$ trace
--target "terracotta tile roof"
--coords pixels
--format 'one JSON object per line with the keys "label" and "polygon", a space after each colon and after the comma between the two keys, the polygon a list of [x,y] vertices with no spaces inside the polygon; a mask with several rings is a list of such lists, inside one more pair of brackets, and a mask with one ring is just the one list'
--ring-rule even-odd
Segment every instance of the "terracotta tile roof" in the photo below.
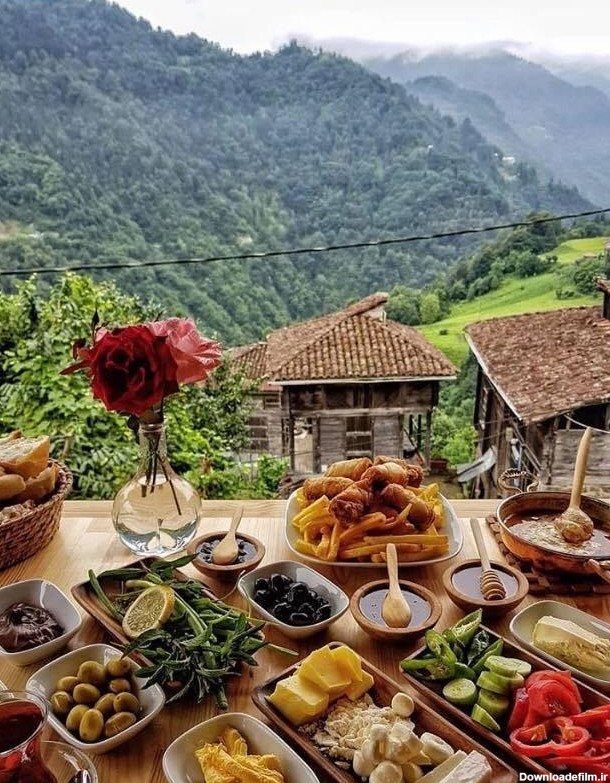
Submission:
{"label": "terracotta tile roof", "polygon": [[263,379],[266,375],[266,366],[267,344],[262,342],[242,346],[232,349],[228,352],[229,359],[234,368],[239,371],[244,371],[249,378],[256,379]]}
{"label": "terracotta tile roof", "polygon": [[610,401],[610,321],[603,318],[599,307],[578,307],[487,320],[470,325],[466,330],[468,339],[486,374],[516,414],[526,423],[541,421],[583,406]]}
{"label": "terracotta tile roof", "polygon": [[457,369],[444,355],[413,328],[366,315],[387,302],[388,294],[376,294],[352,305],[341,311],[273,331],[267,338],[265,360],[265,372],[259,375],[261,357],[260,344],[236,349],[235,355],[250,377],[265,377],[277,383],[296,381],[352,380],[405,378],[454,377]]}

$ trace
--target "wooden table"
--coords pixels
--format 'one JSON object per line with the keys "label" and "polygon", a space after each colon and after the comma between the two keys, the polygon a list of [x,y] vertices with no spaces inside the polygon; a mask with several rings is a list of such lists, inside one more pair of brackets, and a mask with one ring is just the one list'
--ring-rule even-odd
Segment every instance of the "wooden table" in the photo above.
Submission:
{"label": "wooden table", "polygon": [[[48,547],[30,559],[0,573],[0,586],[28,578],[47,578],[69,594],[72,585],[85,580],[89,567],[96,571],[121,565],[134,559],[115,536],[110,519],[110,503],[101,501],[69,501],[65,505],[60,531]],[[165,749],[180,733],[214,714],[214,705],[210,701],[199,705],[187,701],[166,707],[149,728],[135,740],[106,755],[96,757],[96,763],[101,783],[163,783],[162,756]],[[326,636],[319,636],[298,647],[275,630],[267,632],[271,640],[298,650],[302,656],[314,648],[333,640],[342,640],[395,679],[399,679],[398,662],[413,646],[392,646],[375,642],[362,632],[348,612],[330,628]],[[266,545],[265,563],[292,557],[284,542],[283,525],[284,501],[245,501],[243,522],[240,529],[261,539]],[[259,665],[252,673],[233,680],[228,689],[229,710],[247,712],[261,717],[249,699],[252,687],[294,661],[277,652],[264,650],[257,654]],[[440,627],[446,627],[464,614],[450,601],[443,588],[441,578],[447,563],[407,569],[408,578],[423,583],[442,599],[443,609]],[[237,503],[229,501],[205,501],[200,532],[227,526]],[[320,568],[350,595],[361,584],[374,578],[376,571],[338,568]],[[495,511],[497,500],[473,501],[452,501],[462,522],[473,516],[483,518]],[[610,608],[609,599],[604,596],[561,598],[599,617],[608,617]],[[21,688],[38,665],[20,669],[0,660],[0,679],[10,687]],[[79,633],[70,644],[71,648],[104,640],[104,631],[94,620],[87,616]],[[469,526],[464,525],[464,547],[458,558],[466,559],[477,555]],[[488,529],[484,526],[491,558],[499,556],[496,544]],[[496,630],[506,633],[512,614],[492,625]],[[228,601],[242,606],[236,593]],[[537,599],[528,597],[521,607]],[[194,575],[199,573],[190,568],[184,569]]]}

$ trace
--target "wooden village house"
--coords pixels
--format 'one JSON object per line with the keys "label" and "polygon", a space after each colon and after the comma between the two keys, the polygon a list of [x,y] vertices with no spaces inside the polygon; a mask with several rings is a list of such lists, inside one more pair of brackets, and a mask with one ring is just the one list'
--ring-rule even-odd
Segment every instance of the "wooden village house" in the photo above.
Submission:
{"label": "wooden village house", "polygon": [[489,497],[499,496],[498,479],[507,468],[526,470],[538,476],[544,489],[565,489],[570,487],[576,453],[584,424],[594,428],[585,488],[592,494],[607,493],[610,489],[610,281],[598,280],[598,287],[603,295],[602,307],[579,307],[491,319],[473,324],[466,329],[467,340],[478,365],[475,417],[478,439],[479,472],[474,478],[473,495]]}
{"label": "wooden village house", "polygon": [[[386,454],[392,456],[420,456],[427,463],[429,459],[432,412],[438,401],[440,381],[455,379],[456,368],[415,329],[387,319],[384,307],[388,294],[375,294],[340,311],[273,331],[264,342],[233,349],[232,360],[234,365],[259,384],[255,411],[250,422],[253,452],[289,456],[292,469],[318,472],[334,461],[353,457]],[[304,449],[301,440],[309,445]]]}

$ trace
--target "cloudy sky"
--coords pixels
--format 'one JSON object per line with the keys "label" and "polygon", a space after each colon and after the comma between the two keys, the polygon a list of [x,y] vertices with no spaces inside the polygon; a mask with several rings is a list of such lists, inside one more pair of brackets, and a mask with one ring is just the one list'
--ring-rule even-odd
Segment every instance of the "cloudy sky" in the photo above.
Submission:
{"label": "cloudy sky", "polygon": [[507,40],[525,43],[537,48],[565,54],[586,53],[610,56],[610,3],[599,0],[514,0],[505,3],[494,0],[349,0],[119,0],[120,4],[154,24],[181,33],[195,32],[228,48],[243,52],[275,48],[292,36],[303,36],[312,39],[352,38],[371,41],[407,44],[423,47],[452,44],[467,46],[480,43]]}

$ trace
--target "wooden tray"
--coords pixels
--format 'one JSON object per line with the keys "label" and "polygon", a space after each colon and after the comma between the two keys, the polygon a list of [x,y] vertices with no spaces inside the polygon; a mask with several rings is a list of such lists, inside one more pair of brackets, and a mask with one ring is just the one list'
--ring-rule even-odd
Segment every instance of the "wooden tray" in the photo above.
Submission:
{"label": "wooden tray", "polygon": [[[295,664],[254,689],[252,699],[260,711],[284,734],[288,737],[292,746],[307,755],[313,761],[331,778],[339,783],[360,783],[360,778],[356,775],[340,768],[321,752],[313,742],[297,730],[267,699],[279,681],[293,674],[299,664]],[[492,783],[515,783],[518,779],[517,773],[502,761],[419,700],[415,695],[410,693],[414,697],[415,707],[414,719],[418,735],[426,731],[439,735],[453,746],[456,750],[460,749],[468,753],[476,749],[487,758],[492,768]],[[371,674],[374,679],[374,686],[369,692],[378,706],[389,705],[393,696],[398,692],[411,690],[403,688],[361,657],[362,669]],[[340,642],[331,642],[328,647],[335,648],[341,646]]]}
{"label": "wooden tray", "polygon": [[[529,759],[513,751],[509,742],[500,735],[493,732],[472,719],[469,713],[447,701],[442,695],[442,689],[445,683],[423,682],[407,672],[403,672],[409,683],[451,719],[462,723],[471,736],[479,735],[487,744],[495,746],[503,756],[509,757],[521,766],[539,774],[549,775],[549,770],[533,759]],[[562,670],[521,647],[514,644],[503,637],[504,643],[502,656],[518,658],[531,664],[532,671],[543,670]],[[582,710],[601,705],[610,704],[610,699],[579,681],[575,681],[583,698]],[[426,649],[425,644],[406,658],[410,659],[419,657]],[[485,629],[493,640],[501,637],[485,626],[480,626],[480,629]]]}
{"label": "wooden tray", "polygon": [[[114,640],[121,644],[125,645],[130,641],[124,633],[120,623],[107,613],[87,580],[72,587],[71,592],[76,601],[82,606],[84,610],[100,623]],[[152,556],[131,562],[119,567],[123,568],[138,567],[148,567],[159,558]],[[172,576],[178,581],[188,581],[190,577],[175,568]],[[202,583],[206,596],[215,600],[217,597]],[[145,660],[144,656],[138,655],[138,659]],[[192,581],[200,581],[195,579]]]}

